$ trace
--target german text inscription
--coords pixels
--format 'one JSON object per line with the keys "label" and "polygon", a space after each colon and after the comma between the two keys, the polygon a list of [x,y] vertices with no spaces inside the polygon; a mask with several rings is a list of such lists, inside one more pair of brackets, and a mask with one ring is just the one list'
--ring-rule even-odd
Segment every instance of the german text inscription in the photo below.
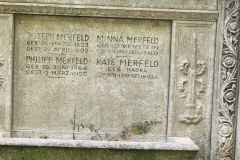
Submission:
{"label": "german text inscription", "polygon": [[[166,130],[166,120],[168,92],[169,74],[170,40],[170,29],[171,25],[169,21],[149,20],[137,20],[93,18],[55,17],[33,16],[16,16],[16,54],[14,60],[14,70],[15,74],[14,81],[15,88],[14,95],[14,126],[17,136],[23,137],[40,135],[45,134],[56,138],[55,132],[61,131],[62,135],[58,134],[64,137],[78,139],[120,139],[150,139],[155,136],[164,135]],[[142,125],[147,125],[147,131],[141,132],[133,129]],[[131,128],[130,133],[125,133],[127,128]],[[34,121],[27,121],[32,118]]]}

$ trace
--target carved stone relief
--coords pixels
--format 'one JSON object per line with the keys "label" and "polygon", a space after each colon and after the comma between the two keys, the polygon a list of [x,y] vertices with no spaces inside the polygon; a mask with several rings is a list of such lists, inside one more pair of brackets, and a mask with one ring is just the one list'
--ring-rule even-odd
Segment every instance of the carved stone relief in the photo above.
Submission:
{"label": "carved stone relief", "polygon": [[198,50],[197,45],[198,42],[198,38],[194,38],[194,48],[191,52],[191,62],[187,59],[181,62],[179,66],[179,69],[183,75],[180,79],[178,83],[178,87],[179,97],[184,99],[185,101],[185,107],[186,111],[185,113],[180,115],[179,117],[179,121],[183,123],[192,124],[196,124],[201,121],[203,117],[202,114],[202,109],[203,105],[202,102],[198,102],[198,104],[196,103],[196,99],[202,99],[205,93],[205,85],[204,80],[200,78],[206,71],[206,64],[204,60],[197,60],[196,57]]}
{"label": "carved stone relief", "polygon": [[190,137],[199,146],[200,150],[197,155],[196,160],[210,159],[210,147],[211,127],[212,105],[213,101],[212,96],[213,92],[213,88],[215,45],[215,39],[216,27],[215,23],[211,22],[183,21],[175,21],[173,24],[173,43],[174,45],[172,49],[172,68],[171,72],[172,90],[170,94],[172,98],[170,102],[170,114],[172,119],[169,120],[171,127],[169,130],[170,136],[175,136]]}
{"label": "carved stone relief", "polygon": [[240,15],[239,17],[240,4],[239,0],[228,0],[225,4],[225,15],[223,36],[222,53],[221,70],[220,103],[218,109],[218,119],[217,142],[217,153],[216,160],[234,160],[235,137],[234,132],[236,112],[237,100],[236,102],[237,83],[238,67],[237,63],[239,47],[239,43],[238,42],[240,30],[239,25],[239,21]]}

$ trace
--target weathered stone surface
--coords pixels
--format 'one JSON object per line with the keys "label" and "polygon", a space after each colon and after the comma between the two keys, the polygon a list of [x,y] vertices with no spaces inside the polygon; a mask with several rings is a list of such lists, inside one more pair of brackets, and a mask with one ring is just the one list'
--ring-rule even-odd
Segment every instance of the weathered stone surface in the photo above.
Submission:
{"label": "weathered stone surface", "polygon": [[215,10],[211,11],[205,10],[193,10],[171,9],[145,8],[140,8],[120,7],[90,6],[86,6],[76,5],[72,8],[71,6],[67,5],[42,4],[28,3],[20,3],[0,2],[0,13],[19,14],[17,13],[26,14],[40,14],[68,16],[79,16],[96,17],[127,18],[150,19],[173,20],[187,20],[216,21],[218,18],[218,14],[219,12]]}
{"label": "weathered stone surface", "polygon": [[43,139],[23,138],[10,138],[0,139],[0,145],[4,145],[0,147],[0,159],[7,159],[10,157],[14,159],[33,159],[37,160],[48,159],[64,159],[97,160],[101,159],[108,160],[125,160],[140,159],[144,160],[148,159],[155,160],[164,159],[181,160],[188,160],[193,159],[196,153],[199,148],[188,138],[169,138],[169,142],[122,142],[110,141],[112,142],[104,141],[92,141],[70,140]]}
{"label": "weathered stone surface", "polygon": [[219,88],[216,92],[214,101],[215,107],[212,114],[216,116],[213,117],[214,122],[212,131],[213,135],[213,152],[216,159],[224,159],[235,160],[240,159],[239,136],[239,130],[240,132],[239,123],[240,123],[239,118],[240,114],[239,109],[240,109],[239,100],[239,72],[240,67],[239,66],[240,58],[239,56],[240,46],[239,42],[240,28],[239,24],[240,20],[240,0],[234,0],[230,1],[225,1],[222,4],[221,16],[219,20],[222,24],[219,28],[221,29],[218,35],[217,39],[219,43],[217,43],[219,51],[221,57],[219,61],[218,61],[220,65],[219,69],[221,73],[217,78],[218,80]]}
{"label": "weathered stone surface", "polygon": [[13,39],[13,15],[1,14],[0,15],[0,26],[1,30],[0,35],[0,137],[8,137],[10,136],[11,126],[11,117],[12,97],[12,51],[13,43],[12,45]]}
{"label": "weathered stone surface", "polygon": [[[239,119],[240,115],[240,114],[236,115],[238,116],[238,121],[237,126],[238,124],[237,128],[236,133],[237,131],[236,138],[236,146],[235,157],[236,159],[240,159],[240,117]],[[221,130],[226,131],[221,133],[228,133],[224,135],[226,135],[230,133],[232,133],[232,129],[228,127],[223,128],[222,126],[223,129]],[[239,114],[239,111],[238,112]]]}
{"label": "weathered stone surface", "polygon": [[[130,1],[66,0],[8,0],[0,2],[0,13],[6,13],[0,16],[0,51],[4,54],[0,61],[5,62],[0,67],[0,71],[4,78],[3,85],[0,91],[0,137],[9,136],[12,128],[12,137],[31,137],[44,138],[49,140],[25,140],[18,143],[13,139],[9,141],[0,140],[0,145],[10,145],[6,147],[0,147],[0,159],[111,159],[109,155],[114,159],[191,159],[194,154],[184,153],[189,148],[182,148],[181,152],[177,151],[181,146],[175,146],[176,150],[167,152],[162,148],[156,152],[151,150],[145,151],[127,150],[132,148],[155,149],[165,143],[167,130],[170,136],[189,137],[201,148],[196,160],[240,159],[239,148],[240,144],[239,131],[235,132],[236,128],[240,128],[239,121],[238,89],[239,33],[239,0],[176,0],[144,1],[134,0]],[[135,44],[131,57],[118,57],[130,49],[123,48],[130,41]],[[139,37],[152,37],[151,43],[159,40],[159,45],[149,44],[150,49],[144,48],[144,43],[150,41],[146,38],[139,41]],[[103,141],[90,141],[79,144],[78,140],[68,141],[63,139],[90,139]],[[146,79],[140,75],[146,74],[158,75],[158,79]],[[11,121],[11,101],[14,92],[13,127]],[[138,38],[126,42],[128,35]],[[155,55],[141,55],[141,51],[150,53]],[[134,141],[132,146],[126,145],[126,141]],[[11,47],[15,44],[15,52],[12,56]],[[17,31],[13,41],[11,38],[13,31]],[[30,146],[32,147],[11,147],[11,145]],[[46,16],[32,16],[23,14],[37,14]],[[125,149],[117,152],[111,148]],[[161,54],[157,55],[152,49],[156,49]],[[79,77],[70,74],[86,74]],[[143,61],[133,61],[144,59],[144,67],[141,67]],[[109,36],[115,36],[114,40],[110,40]],[[53,69],[54,64],[61,68]],[[126,74],[133,74],[128,79]],[[71,149],[61,148],[56,147],[71,147]],[[153,65],[148,68],[145,63]],[[62,140],[54,140],[50,138],[59,138]],[[103,149],[107,143],[108,149]],[[16,72],[13,77],[12,69]],[[126,68],[135,68],[132,71]],[[171,142],[165,145],[172,146]],[[132,78],[138,76],[142,79]],[[73,148],[77,146],[82,148]]]}
{"label": "weathered stone surface", "polygon": [[4,146],[0,146],[0,159],[9,159],[10,156],[13,159],[41,160],[45,159],[52,160],[80,160],[145,160],[149,159],[154,160],[192,160],[196,153],[195,151],[191,152],[181,151],[162,151],[150,150],[146,151],[142,150],[125,150],[103,149],[96,149],[90,148],[92,149],[74,148],[71,149],[67,148],[60,148],[38,147],[28,147],[20,146],[22,147]]}
{"label": "weathered stone surface", "polygon": [[130,0],[132,1],[126,0],[109,1],[99,0],[80,0],[82,1],[76,0],[70,0],[72,1],[64,0],[60,0],[62,1],[56,0],[28,0],[6,0],[4,1],[8,2],[33,3],[54,4],[82,5],[95,6],[108,6],[123,7],[144,8],[157,8],[178,9],[193,9],[212,10],[216,10],[217,8],[217,0],[187,0],[189,1],[183,0],[170,0],[172,1],[166,0],[156,0],[152,1],[148,0]]}
{"label": "weathered stone surface", "polygon": [[174,41],[171,65],[172,66],[171,75],[172,84],[171,90],[169,132],[171,136],[187,136],[192,138],[201,148],[198,159],[200,160],[205,159],[209,159],[211,131],[211,124],[213,84],[214,66],[215,44],[215,36],[216,28],[215,23],[207,22],[197,22],[175,21],[173,25],[173,37]]}
{"label": "weathered stone surface", "polygon": [[33,16],[16,16],[16,51],[14,59],[14,108],[13,121],[14,137],[40,137],[61,138],[111,140],[131,140],[140,141],[161,139],[166,134],[169,73],[170,37],[171,23],[167,21],[149,20],[134,20],[120,19],[57,17]]}
{"label": "weathered stone surface", "polygon": [[51,139],[47,139],[25,138],[4,138],[0,139],[0,145],[9,146],[25,146],[52,147],[56,147],[77,148],[98,148],[115,149],[119,149],[140,150],[158,150],[179,151],[197,151],[200,149],[196,145],[192,140],[188,138],[176,137],[168,137],[167,141],[163,142],[137,142],[115,141],[100,141],[78,140],[69,140]]}

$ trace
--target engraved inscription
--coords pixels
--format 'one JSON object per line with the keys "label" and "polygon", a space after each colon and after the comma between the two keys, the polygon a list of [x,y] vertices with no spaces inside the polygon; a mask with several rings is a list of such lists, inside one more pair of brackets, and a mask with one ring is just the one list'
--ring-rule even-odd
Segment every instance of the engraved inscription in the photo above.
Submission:
{"label": "engraved inscription", "polygon": [[[98,76],[103,77],[126,78],[155,79],[158,79],[158,75],[153,73],[153,69],[157,69],[160,63],[158,59],[161,53],[160,46],[159,37],[139,37],[131,35],[96,35],[90,37],[88,34],[84,34],[54,33],[55,32],[47,33],[40,33],[28,32],[25,36],[25,49],[26,53],[25,60],[25,71],[27,75],[45,75],[50,78],[58,77],[59,78],[65,78],[68,76],[87,76],[88,72],[88,65],[95,64],[105,69],[98,72]],[[89,48],[89,43],[96,48],[95,52],[98,54],[96,59],[88,60]],[[44,55],[33,55],[39,52],[44,52]]]}
{"label": "engraved inscription", "polygon": [[[88,53],[88,44],[89,36],[85,34],[81,34],[75,33],[77,34],[59,33],[49,33],[30,32],[26,33],[25,46],[25,50],[27,54],[25,56],[25,73],[28,75],[45,75],[50,78],[58,77],[61,78],[66,78],[66,76],[87,76],[87,72],[88,58],[86,58]],[[48,54],[40,55],[33,55],[39,52],[43,52]],[[72,55],[76,53],[78,55]]]}
{"label": "engraved inscription", "polygon": [[[149,20],[139,20],[69,17],[20,16],[16,17],[16,54],[14,63],[15,73],[14,83],[16,90],[14,93],[14,106],[18,106],[14,113],[14,117],[13,127],[17,136],[22,137],[26,136],[30,137],[38,135],[43,132],[50,137],[57,138],[62,136],[74,139],[84,139],[105,140],[114,139],[119,140],[123,139],[134,140],[138,140],[153,139],[165,134],[167,120],[166,119],[169,76],[170,38],[171,23],[167,21]],[[57,131],[60,129],[62,134],[54,135],[46,130]],[[125,132],[125,128],[131,128],[129,133]]]}
{"label": "engraved inscription", "polygon": [[[97,50],[99,57],[96,61],[97,66],[104,66],[106,67],[104,72],[99,72],[99,76],[105,77],[124,78],[129,78],[152,79],[157,79],[158,75],[151,72],[153,68],[159,68],[159,60],[155,60],[150,57],[157,57],[154,59],[157,59],[161,53],[160,49],[159,38],[157,37],[143,37],[129,36],[107,35],[109,36],[101,35],[97,35]],[[103,58],[102,56],[106,54],[110,56],[109,58]],[[114,58],[111,55],[115,55]],[[144,58],[137,58],[142,57]]]}

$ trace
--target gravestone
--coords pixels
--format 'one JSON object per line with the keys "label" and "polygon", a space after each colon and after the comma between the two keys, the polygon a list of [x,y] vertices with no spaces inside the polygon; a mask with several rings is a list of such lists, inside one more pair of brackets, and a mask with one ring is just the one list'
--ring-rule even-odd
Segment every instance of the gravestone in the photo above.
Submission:
{"label": "gravestone", "polygon": [[[82,139],[106,139],[106,133],[110,138],[119,139],[115,137],[125,129],[133,125],[152,128],[150,140],[166,134],[167,112],[167,103],[169,80],[170,34],[170,22],[166,21],[133,20],[119,19],[98,19],[94,18],[26,16],[21,16],[16,18],[16,49],[14,63],[15,86],[14,101],[14,117],[19,117],[13,120],[13,127],[17,136],[28,136],[32,137],[33,132],[42,136],[47,136],[52,138],[63,137]],[[61,131],[63,135],[57,134],[50,135],[46,130]],[[90,134],[93,129],[98,129],[100,135]],[[149,132],[143,128],[137,132]],[[74,135],[76,131],[80,135]],[[30,122],[29,123],[29,119],[34,119]]]}
{"label": "gravestone", "polygon": [[114,159],[133,159],[139,156],[143,159],[153,158],[157,159],[186,159],[207,160],[224,160],[239,159],[238,108],[238,90],[239,12],[240,4],[238,0],[190,0],[186,1],[180,0],[141,1],[137,0],[129,1],[105,1],[87,0],[80,1],[33,0],[9,0],[0,2],[0,24],[2,31],[0,35],[0,150],[3,159],[16,158],[25,158],[52,159],[58,155],[57,159],[94,159],[109,158],[108,154],[113,155]]}

